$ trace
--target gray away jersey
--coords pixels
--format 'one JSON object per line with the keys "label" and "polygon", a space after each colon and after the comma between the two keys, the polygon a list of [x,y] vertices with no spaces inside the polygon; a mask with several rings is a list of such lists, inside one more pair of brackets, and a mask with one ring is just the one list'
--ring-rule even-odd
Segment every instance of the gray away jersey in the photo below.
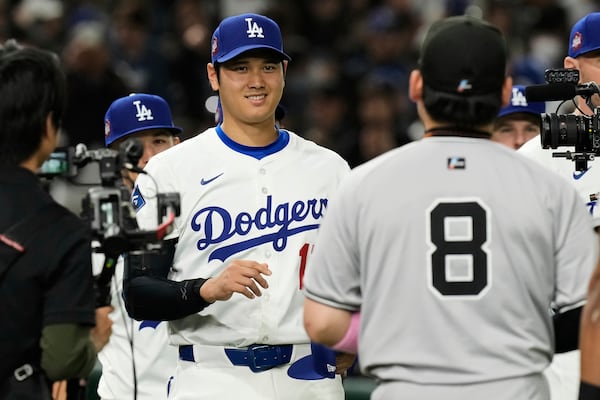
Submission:
{"label": "gray away jersey", "polygon": [[567,308],[585,300],[587,284],[597,257],[597,241],[590,219],[575,190],[548,170],[506,147],[488,140],[453,137],[431,137],[403,146],[353,170],[332,200],[305,276],[305,295],[310,299],[342,309],[361,311],[359,354],[363,371],[382,379],[421,384],[458,385],[486,382],[540,373],[552,359],[554,339],[549,311],[551,304]]}

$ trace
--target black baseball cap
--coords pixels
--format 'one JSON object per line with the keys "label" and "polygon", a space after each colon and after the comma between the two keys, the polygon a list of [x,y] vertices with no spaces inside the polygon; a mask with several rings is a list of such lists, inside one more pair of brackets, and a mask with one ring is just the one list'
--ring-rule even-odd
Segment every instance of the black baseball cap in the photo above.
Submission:
{"label": "black baseball cap", "polygon": [[481,19],[470,16],[453,16],[435,22],[430,26],[422,45],[419,66],[425,85],[437,91],[454,94],[461,94],[466,96],[487,94],[500,90],[504,82],[506,74],[507,52],[505,40],[500,30],[493,25]]}

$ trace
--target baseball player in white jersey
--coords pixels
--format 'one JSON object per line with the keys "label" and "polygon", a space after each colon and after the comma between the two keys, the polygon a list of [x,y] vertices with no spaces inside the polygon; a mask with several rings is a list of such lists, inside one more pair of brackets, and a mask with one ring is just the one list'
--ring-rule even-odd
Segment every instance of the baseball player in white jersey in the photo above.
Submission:
{"label": "baseball player in white jersey", "polygon": [[[598,197],[600,193],[600,164],[595,160],[588,163],[586,171],[577,171],[573,161],[563,157],[554,157],[553,153],[573,151],[573,147],[561,146],[555,149],[543,149],[540,135],[525,143],[519,150],[520,153],[539,162],[559,175],[572,184],[576,188],[592,219],[596,231],[600,225],[600,207],[598,207]],[[600,70],[596,67],[600,61],[600,13],[591,13],[579,20],[572,28],[570,35],[568,55],[564,60],[564,67],[579,70],[581,83],[593,81],[600,82]],[[551,365],[545,374],[550,384],[552,400],[573,400],[577,398],[579,383],[579,351],[575,350],[556,355]],[[582,98],[578,98],[577,103],[579,108],[589,116],[592,112]],[[595,105],[600,105],[596,98],[594,98]],[[574,113],[580,115],[580,110]]]}
{"label": "baseball player in white jersey", "polygon": [[[177,348],[168,345],[167,322],[144,320],[136,321],[128,316],[122,296],[123,266],[123,259],[119,256],[111,285],[111,299],[114,310],[110,315],[113,322],[113,329],[109,342],[97,356],[103,368],[98,387],[98,394],[102,400],[112,399],[116,400],[131,399],[146,400],[166,399],[169,379],[175,372],[178,357]],[[135,137],[143,142],[144,151],[138,163],[138,168],[143,168],[152,156],[178,143],[179,139],[178,135],[182,130],[174,125],[168,104],[161,96],[138,93],[115,100],[110,106],[105,115],[105,142],[108,147],[116,149],[127,139]],[[131,191],[135,177],[130,174],[124,181]]]}
{"label": "baseball player in white jersey", "polygon": [[337,348],[354,329],[352,313],[361,310],[358,351],[362,371],[379,381],[371,399],[486,399],[490,400],[549,399],[548,387],[542,373],[553,357],[553,325],[549,310],[552,302],[562,310],[584,301],[588,282],[598,257],[598,243],[590,221],[574,189],[549,171],[503,145],[490,141],[492,123],[501,106],[510,99],[512,79],[505,76],[506,54],[504,38],[497,28],[471,16],[450,17],[433,23],[425,37],[418,68],[410,74],[409,93],[427,130],[424,138],[394,150],[354,169],[341,185],[328,208],[305,279],[305,326],[312,340]]}
{"label": "baseball player in white jersey", "polygon": [[[302,323],[302,283],[305,267],[311,256],[318,230],[332,194],[349,169],[348,163],[335,153],[276,126],[275,111],[283,92],[285,71],[290,57],[284,52],[279,27],[273,20],[258,14],[243,14],[224,19],[212,36],[212,62],[207,65],[208,78],[213,89],[219,93],[222,117],[221,123],[152,158],[145,169],[147,173],[138,177],[134,191],[140,227],[156,227],[156,192],[178,192],[181,198],[181,209],[171,238],[178,240],[172,259],[166,259],[172,269],[165,287],[143,273],[152,268],[152,260],[130,258],[125,287],[125,297],[131,314],[137,318],[147,316],[169,320],[170,343],[179,349],[179,363],[169,398],[178,400],[193,399],[274,399],[344,399],[340,375],[314,374],[296,369],[308,368],[310,363],[295,363],[310,354],[310,342]],[[342,374],[349,365],[337,363],[337,372]]]}

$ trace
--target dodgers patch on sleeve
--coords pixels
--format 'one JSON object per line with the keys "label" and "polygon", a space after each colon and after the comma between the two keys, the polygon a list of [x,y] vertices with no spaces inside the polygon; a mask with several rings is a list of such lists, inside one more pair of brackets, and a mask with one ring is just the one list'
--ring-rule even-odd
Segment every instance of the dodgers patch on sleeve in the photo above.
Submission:
{"label": "dodgers patch on sleeve", "polygon": [[131,198],[131,203],[132,203],[134,207],[136,212],[140,210],[146,203],[146,202],[140,191],[138,186],[136,185],[132,193]]}

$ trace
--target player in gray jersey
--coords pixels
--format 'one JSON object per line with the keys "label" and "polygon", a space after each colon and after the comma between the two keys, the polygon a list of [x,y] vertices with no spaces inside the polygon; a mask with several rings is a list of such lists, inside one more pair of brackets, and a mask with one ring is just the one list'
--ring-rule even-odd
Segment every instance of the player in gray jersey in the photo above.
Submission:
{"label": "player in gray jersey", "polygon": [[336,348],[357,330],[355,314],[360,311],[358,353],[362,372],[377,379],[378,384],[371,399],[429,399],[547,400],[550,392],[542,373],[552,359],[554,348],[553,321],[548,309],[553,303],[561,313],[585,301],[587,285],[598,258],[598,245],[590,219],[571,186],[546,169],[509,148],[490,140],[493,119],[510,98],[512,81],[506,74],[506,48],[503,36],[496,27],[473,17],[461,16],[437,21],[430,27],[423,44],[418,68],[410,74],[409,96],[415,102],[426,131],[425,138],[389,152],[353,170],[332,199],[305,276],[305,326],[312,340]]}

